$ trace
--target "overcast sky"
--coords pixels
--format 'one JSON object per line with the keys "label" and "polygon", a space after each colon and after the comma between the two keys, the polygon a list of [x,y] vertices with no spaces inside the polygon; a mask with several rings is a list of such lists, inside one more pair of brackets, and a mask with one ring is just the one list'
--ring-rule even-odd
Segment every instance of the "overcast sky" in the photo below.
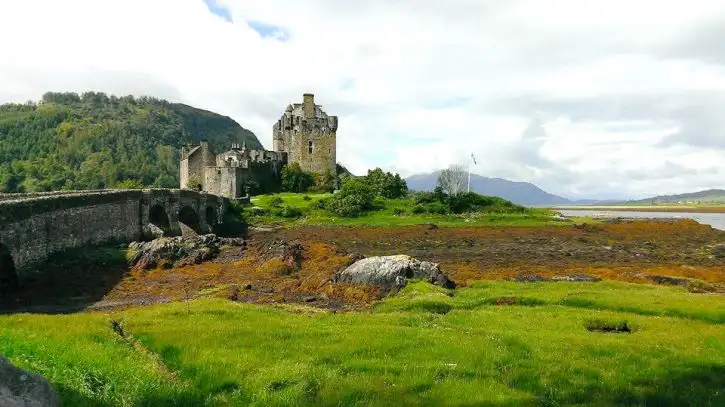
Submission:
{"label": "overcast sky", "polygon": [[532,182],[548,191],[571,198],[639,197],[725,187],[725,0],[355,0],[1,0],[0,11],[0,102],[36,100],[46,91],[103,91],[110,94],[151,95],[228,115],[255,133],[265,146],[271,149],[271,128],[289,102],[301,102],[302,93],[312,92],[328,114],[339,116],[338,160],[358,174],[375,165],[407,175],[435,170],[456,162],[466,165],[472,152],[479,162],[472,170],[480,175]]}

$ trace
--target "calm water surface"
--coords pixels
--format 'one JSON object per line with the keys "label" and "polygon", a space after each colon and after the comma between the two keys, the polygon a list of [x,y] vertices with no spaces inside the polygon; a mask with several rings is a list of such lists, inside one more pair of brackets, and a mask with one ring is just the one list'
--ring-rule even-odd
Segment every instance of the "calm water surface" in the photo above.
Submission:
{"label": "calm water surface", "polygon": [[612,214],[618,217],[637,218],[657,218],[692,219],[702,224],[710,225],[714,228],[721,230],[725,230],[725,213],[694,213],[684,212],[680,213],[666,212],[648,212],[626,211],[610,211],[600,210],[596,211],[584,210],[556,210],[565,216],[592,216],[595,214]]}

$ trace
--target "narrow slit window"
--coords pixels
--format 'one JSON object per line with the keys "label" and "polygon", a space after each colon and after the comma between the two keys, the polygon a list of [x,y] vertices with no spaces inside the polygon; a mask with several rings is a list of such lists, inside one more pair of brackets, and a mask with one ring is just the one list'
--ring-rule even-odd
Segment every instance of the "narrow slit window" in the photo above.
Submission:
{"label": "narrow slit window", "polygon": [[311,154],[313,153],[313,143],[314,142],[310,141],[308,143],[308,153]]}

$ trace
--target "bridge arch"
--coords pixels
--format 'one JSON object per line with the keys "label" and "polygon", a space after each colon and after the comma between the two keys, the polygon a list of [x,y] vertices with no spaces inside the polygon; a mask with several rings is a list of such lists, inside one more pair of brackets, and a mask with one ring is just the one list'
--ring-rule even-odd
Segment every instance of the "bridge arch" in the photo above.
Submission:
{"label": "bridge arch", "polygon": [[206,219],[207,224],[211,227],[218,224],[218,220],[217,211],[214,207],[210,206],[207,206],[205,211]]}
{"label": "bridge arch", "polygon": [[18,284],[18,277],[13,258],[7,247],[0,242],[0,293],[11,291],[17,288]]}
{"label": "bridge arch", "polygon": [[179,222],[185,225],[197,233],[201,233],[201,224],[199,215],[195,209],[188,205],[180,208],[178,214],[178,218]]}
{"label": "bridge arch", "polygon": [[167,212],[165,207],[161,204],[157,204],[150,207],[149,212],[149,223],[157,228],[161,231],[163,235],[168,235],[170,231],[170,219]]}

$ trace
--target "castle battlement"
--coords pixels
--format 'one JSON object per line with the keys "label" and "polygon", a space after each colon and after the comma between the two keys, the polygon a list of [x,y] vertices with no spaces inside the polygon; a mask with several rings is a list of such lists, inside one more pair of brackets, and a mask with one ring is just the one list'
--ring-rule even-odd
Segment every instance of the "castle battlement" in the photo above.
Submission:
{"label": "castle battlement", "polygon": [[334,175],[336,168],[336,133],[338,126],[338,116],[330,116],[318,105],[314,104],[314,94],[303,94],[303,103],[289,104],[280,118],[273,126],[273,150],[288,153],[288,159],[290,163],[298,163],[304,171],[321,174],[330,173]]}

